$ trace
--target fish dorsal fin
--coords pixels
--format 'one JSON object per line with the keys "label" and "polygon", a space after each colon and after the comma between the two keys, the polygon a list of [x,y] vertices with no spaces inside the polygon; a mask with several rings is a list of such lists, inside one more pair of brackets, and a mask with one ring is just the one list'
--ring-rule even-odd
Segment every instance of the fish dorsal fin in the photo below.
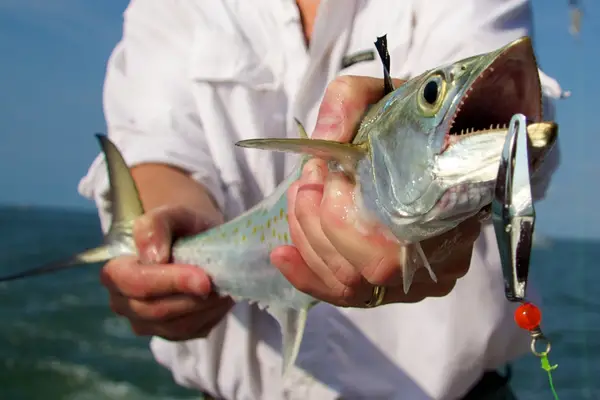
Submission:
{"label": "fish dorsal fin", "polygon": [[383,65],[384,85],[384,96],[395,90],[394,85],[392,79],[390,75],[390,57],[387,46],[387,39],[386,35],[376,38],[375,46],[381,59]]}
{"label": "fish dorsal fin", "polygon": [[131,222],[144,213],[143,207],[141,202],[137,188],[129,169],[117,147],[105,136],[97,133],[96,135],[105,157],[110,186],[110,203],[112,218],[112,223],[111,230],[115,229],[122,223],[126,221]]}
{"label": "fish dorsal fin", "polygon": [[309,137],[305,129],[302,124],[297,118],[294,119],[297,126],[298,134],[301,139],[309,139]]}

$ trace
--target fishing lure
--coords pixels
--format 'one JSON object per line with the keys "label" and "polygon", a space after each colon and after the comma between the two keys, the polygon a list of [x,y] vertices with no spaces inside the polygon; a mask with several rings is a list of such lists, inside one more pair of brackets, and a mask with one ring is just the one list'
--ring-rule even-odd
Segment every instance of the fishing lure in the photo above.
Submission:
{"label": "fishing lure", "polygon": [[533,236],[536,217],[531,188],[531,176],[528,157],[527,144],[526,117],[520,113],[512,117],[501,157],[492,206],[492,218],[498,244],[505,284],[505,295],[508,301],[521,303],[515,312],[515,322],[521,328],[530,332],[531,340],[530,351],[541,360],[541,368],[547,372],[550,388],[555,399],[559,399],[553,383],[552,371],[556,369],[558,365],[551,365],[548,358],[551,348],[551,343],[541,330],[542,313],[537,306],[526,300],[526,292]]}

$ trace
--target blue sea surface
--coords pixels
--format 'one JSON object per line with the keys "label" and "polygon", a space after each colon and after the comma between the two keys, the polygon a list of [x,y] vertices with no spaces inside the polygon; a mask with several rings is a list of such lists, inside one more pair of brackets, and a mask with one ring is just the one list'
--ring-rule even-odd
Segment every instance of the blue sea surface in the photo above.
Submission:
{"label": "blue sea surface", "polygon": [[[76,400],[99,399],[199,399],[199,394],[179,387],[174,383],[169,372],[155,362],[148,348],[148,340],[135,337],[130,331],[128,323],[110,312],[106,293],[98,282],[99,266],[75,269],[33,279],[0,284],[0,399],[61,399]],[[600,278],[596,265],[600,259],[600,243],[559,239],[552,239],[535,248],[530,275],[543,295],[544,331],[552,340],[551,362],[560,365],[554,372],[554,382],[561,399],[600,399],[600,334],[600,298],[593,295]],[[101,241],[100,227],[95,213],[19,207],[2,207],[0,211],[0,273],[3,274],[67,256],[81,248],[93,247]],[[552,399],[546,375],[536,358],[529,354],[513,365],[513,386],[520,400]]]}

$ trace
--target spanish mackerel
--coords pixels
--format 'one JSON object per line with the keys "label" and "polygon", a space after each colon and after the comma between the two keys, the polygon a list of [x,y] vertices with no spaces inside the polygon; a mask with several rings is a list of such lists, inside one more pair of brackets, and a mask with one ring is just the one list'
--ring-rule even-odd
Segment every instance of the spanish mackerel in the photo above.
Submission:
{"label": "spanish mackerel", "polygon": [[[384,35],[375,44],[383,63],[385,96],[366,113],[352,142],[348,144],[310,139],[299,122],[299,139],[257,139],[236,143],[244,147],[299,153],[303,155],[300,164],[271,195],[237,218],[197,235],[175,240],[172,250],[174,262],[197,265],[209,274],[217,291],[236,300],[255,303],[276,318],[283,331],[283,374],[294,364],[303,335],[307,312],[318,300],[296,289],[270,262],[269,256],[273,247],[292,243],[287,222],[287,189],[300,175],[303,164],[313,156],[328,160],[331,167],[342,171],[356,183],[357,192],[366,211],[385,224],[402,245],[398,260],[403,272],[404,290],[408,292],[415,270],[423,265],[436,278],[418,242],[447,231],[490,205],[501,153],[507,132],[507,123],[514,114],[521,113],[527,117],[532,167],[536,171],[556,141],[557,127],[553,122],[542,122],[541,90],[534,52],[529,38],[520,38],[497,50],[469,58],[428,71],[395,88],[389,75],[389,58]],[[82,252],[64,262],[54,263],[1,278],[0,282],[55,271],[69,267],[106,261],[118,256],[137,254],[131,234],[134,220],[144,213],[135,183],[118,149],[106,136],[98,136],[106,162],[110,184],[112,222],[102,246]]]}

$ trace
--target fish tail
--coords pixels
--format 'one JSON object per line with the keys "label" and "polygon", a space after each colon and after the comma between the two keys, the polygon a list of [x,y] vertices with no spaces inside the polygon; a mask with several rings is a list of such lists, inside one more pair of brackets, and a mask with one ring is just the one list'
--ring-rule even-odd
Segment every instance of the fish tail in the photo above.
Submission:
{"label": "fish tail", "polygon": [[126,254],[136,254],[133,238],[133,224],[136,218],[141,216],[144,212],[137,188],[127,165],[118,149],[105,135],[96,134],[106,161],[110,190],[110,207],[113,218],[111,225],[104,239],[104,244],[78,253],[66,259],[0,277],[0,282],[10,281],[59,271],[79,266],[90,265],[107,261],[115,257]]}

